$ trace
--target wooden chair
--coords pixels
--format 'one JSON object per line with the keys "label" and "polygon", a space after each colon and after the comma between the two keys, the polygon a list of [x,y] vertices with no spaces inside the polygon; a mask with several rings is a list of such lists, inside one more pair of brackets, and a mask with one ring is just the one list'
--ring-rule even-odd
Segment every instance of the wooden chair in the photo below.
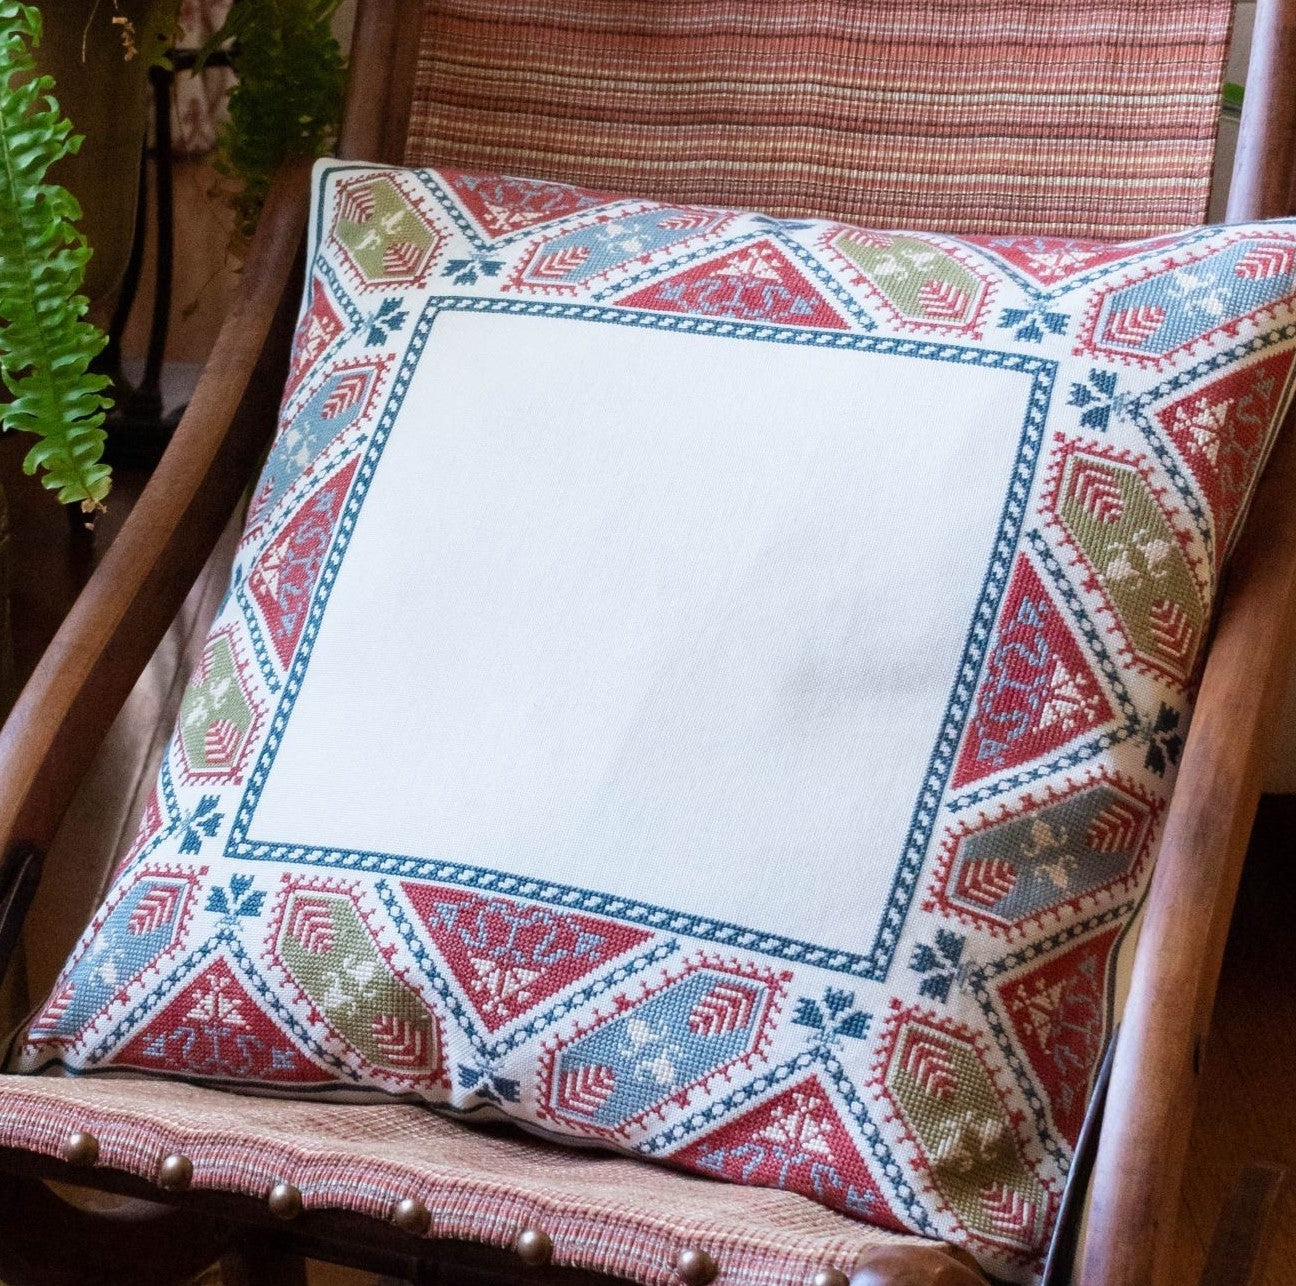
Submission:
{"label": "wooden chair", "polygon": [[[509,169],[654,195],[973,232],[1021,229],[1120,238],[1200,220],[1204,212],[1229,0],[1135,0],[1078,6],[1053,0],[912,4],[818,0],[780,10],[786,22],[767,24],[756,0],[662,0],[652,7],[579,0],[501,10],[495,0],[360,0],[343,156]],[[299,1282],[303,1254],[419,1280],[592,1282],[609,1278],[542,1264],[557,1253],[546,1231],[480,1201],[475,1224],[430,1223],[427,1196],[355,1195],[338,1169],[361,1150],[336,1125],[346,1114],[420,1110],[295,1107],[182,1087],[192,1155],[163,1155],[174,1135],[157,1087],[122,1081],[50,1082],[0,1076],[0,1277],[22,1283],[176,1281],[223,1256],[229,1282]],[[1274,710],[1282,697],[1296,620],[1296,440],[1288,430],[1274,455],[1232,568],[1149,899],[1120,1034],[1084,1131],[1049,1270],[1051,1280],[1128,1286],[1165,1281],[1201,1053]],[[292,167],[276,183],[247,262],[240,296],[165,459],[24,692],[0,739],[0,958],[9,959],[41,876],[43,857],[110,723],[168,626],[234,509],[273,427],[297,302],[308,195],[304,167]],[[1228,215],[1236,221],[1289,213],[1296,146],[1296,0],[1261,0]],[[642,1279],[704,1284],[717,1270],[744,1281],[721,1215],[695,1216],[719,1192],[726,1212],[755,1211],[774,1228],[802,1198],[699,1182],[643,1167],[639,1207],[670,1191],[687,1197],[655,1219],[643,1208]],[[861,1241],[848,1255],[858,1281],[956,1286],[984,1280],[956,1251],[885,1235]],[[627,1167],[634,1162],[538,1152],[544,1145],[473,1135],[499,1168],[533,1169],[554,1203],[565,1166]],[[453,1153],[467,1132],[422,1112],[445,1194],[483,1181],[454,1170]],[[1077,75],[1132,76],[1142,68],[1148,94],[1063,94]],[[909,58],[913,77],[888,89],[876,70]],[[103,1197],[67,1202],[46,1181],[74,1183]],[[843,1263],[841,1225],[831,1223],[820,1240]],[[1086,40],[1107,62],[1067,66]],[[226,1157],[227,1182],[206,1164],[207,1148]],[[846,1281],[834,1265],[812,1275],[818,1286]],[[134,1148],[105,1142],[128,1119]],[[394,1135],[367,1145],[395,1156],[405,1145]],[[1060,52],[1046,42],[1064,28],[1079,34]]]}

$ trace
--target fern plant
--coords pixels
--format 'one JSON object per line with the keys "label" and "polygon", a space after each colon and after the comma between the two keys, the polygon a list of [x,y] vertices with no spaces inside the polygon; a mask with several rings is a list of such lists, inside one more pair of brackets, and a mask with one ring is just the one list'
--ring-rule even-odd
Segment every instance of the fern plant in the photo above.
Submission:
{"label": "fern plant", "polygon": [[42,471],[42,482],[65,503],[78,503],[88,512],[101,508],[110,486],[110,471],[102,461],[108,378],[90,372],[90,364],[107,340],[103,333],[84,319],[89,302],[80,292],[91,250],[76,225],[82,211],[67,189],[47,181],[48,169],[81,145],[53,96],[53,79],[36,73],[32,50],[41,42],[40,12],[15,0],[0,0],[0,375],[11,400],[0,406],[0,427],[33,433],[38,439],[23,461],[28,474]]}
{"label": "fern plant", "polygon": [[331,27],[341,0],[235,0],[221,29],[213,35],[200,55],[199,64],[217,48],[229,45],[230,63],[238,77],[228,100],[228,119],[219,138],[218,169],[242,184],[232,200],[236,218],[236,238],[248,238],[254,229],[275,171],[286,160],[321,156],[331,147],[341,120],[345,86],[345,59]]}

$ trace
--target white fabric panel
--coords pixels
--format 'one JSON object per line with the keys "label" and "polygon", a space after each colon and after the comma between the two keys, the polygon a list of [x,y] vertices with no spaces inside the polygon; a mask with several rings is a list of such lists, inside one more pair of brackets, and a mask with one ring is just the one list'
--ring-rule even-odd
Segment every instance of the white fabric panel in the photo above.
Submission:
{"label": "white fabric panel", "polygon": [[[1031,381],[1023,374],[862,352],[762,345],[580,321],[455,313],[440,315],[358,521],[299,695],[249,830],[248,839],[434,857],[615,894],[853,952],[872,942],[944,713],[996,533]],[[902,613],[881,611],[900,583],[918,588]]]}

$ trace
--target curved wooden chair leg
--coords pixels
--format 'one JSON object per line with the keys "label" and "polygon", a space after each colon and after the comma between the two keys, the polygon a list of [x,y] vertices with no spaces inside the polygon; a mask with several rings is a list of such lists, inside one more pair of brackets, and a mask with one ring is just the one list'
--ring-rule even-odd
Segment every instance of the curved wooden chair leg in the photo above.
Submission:
{"label": "curved wooden chair leg", "polygon": [[18,1286],[179,1286],[218,1260],[230,1242],[230,1231],[222,1224],[187,1211],[140,1201],[126,1201],[98,1211],[67,1202],[40,1179],[0,1174],[0,1279]]}

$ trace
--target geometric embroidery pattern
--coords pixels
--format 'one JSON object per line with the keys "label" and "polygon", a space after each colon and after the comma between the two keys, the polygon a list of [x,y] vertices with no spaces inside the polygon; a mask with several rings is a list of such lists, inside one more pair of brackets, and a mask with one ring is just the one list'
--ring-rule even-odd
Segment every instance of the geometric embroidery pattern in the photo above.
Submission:
{"label": "geometric embroidery pattern", "polygon": [[991,295],[990,277],[974,267],[967,257],[929,238],[845,228],[827,234],[824,245],[850,270],[853,277],[890,316],[917,329],[971,332],[982,318]]}
{"label": "geometric embroidery pattern", "polygon": [[1086,587],[1103,592],[1134,659],[1182,688],[1189,683],[1206,624],[1207,611],[1179,535],[1137,466],[1068,441],[1060,447],[1057,459],[1057,489],[1052,501],[1054,515],[1090,573]]}
{"label": "geometric embroidery pattern", "polygon": [[737,1063],[748,1062],[760,1051],[769,1020],[781,990],[781,981],[774,974],[704,963],[648,993],[637,1002],[569,1038],[554,1043],[539,1072],[545,1090],[539,1110],[543,1118],[553,1116],[581,1130],[604,1135],[627,1135],[641,1128],[649,1115],[670,1101],[686,1107],[695,1091]]}
{"label": "geometric embroidery pattern", "polygon": [[753,1185],[780,1188],[820,1199],[829,1191],[836,1196],[836,1204],[880,1227],[904,1230],[905,1225],[891,1210],[882,1190],[817,1076],[811,1076],[729,1122],[672,1156],[673,1162],[704,1174],[712,1174]]}
{"label": "geometric embroidery pattern", "polygon": [[1128,257],[1128,247],[1068,237],[1010,236],[977,236],[965,238],[988,251],[1034,284],[1046,289],[1058,287],[1082,274]]}
{"label": "geometric embroidery pattern", "polygon": [[306,402],[295,410],[288,413],[270,451],[254,496],[248,523],[254,524],[271,511],[299,477],[310,472],[329,444],[362,424],[373,412],[386,366],[385,360],[368,358],[363,360],[344,362],[331,369]]}
{"label": "geometric embroidery pattern", "polygon": [[[393,1094],[475,1119],[509,1117],[561,1139],[608,1146],[717,1180],[781,1188],[879,1225],[955,1242],[999,1280],[1036,1282],[1104,1049],[1117,1019],[1114,985],[1157,851],[1221,573],[1292,391],[1296,335],[1296,222],[1195,230],[1122,246],[1031,235],[960,237],[652,202],[530,178],[319,163],[303,301],[277,433],[256,486],[231,578],[138,826],[103,903],[10,1058],[14,1070],[178,1075],[225,1087],[385,1101]],[[490,854],[439,841],[387,853],[355,815],[355,837],[312,830],[318,798],[264,840],[250,825],[281,747],[304,735],[293,703],[326,640],[334,585],[355,586],[352,535],[404,517],[375,502],[374,476],[426,440],[457,450],[438,402],[408,395],[427,353],[483,313],[552,339],[576,321],[595,361],[600,334],[715,360],[720,377],[768,365],[794,394],[786,445],[830,443],[801,424],[846,401],[815,373],[834,365],[857,396],[839,430],[889,470],[948,460],[950,488],[984,458],[1006,461],[992,497],[904,488],[888,566],[862,565],[868,610],[850,623],[830,577],[804,576],[814,644],[788,659],[783,686],[747,700],[757,671],[725,619],[706,646],[733,660],[732,720],[777,720],[790,748],[773,788],[795,801],[749,855],[761,897],[706,868],[709,836],[699,834],[689,870],[642,860],[628,809],[626,846],[539,870],[520,854],[552,851],[545,827],[587,805],[533,790],[537,835],[518,824]],[[364,784],[373,819],[432,817],[459,739],[427,721],[417,798],[398,798],[381,762]],[[396,611],[422,622],[446,561],[475,555],[496,537],[487,504],[455,545],[412,549],[414,573],[390,577]],[[817,826],[865,799],[895,801],[895,835],[861,825],[848,879],[825,879]],[[890,456],[872,450],[881,411],[931,379],[967,380],[967,406],[945,399]],[[852,949],[768,911],[813,896],[859,929]],[[914,575],[907,540],[972,557],[968,585]],[[525,475],[528,425],[505,418],[479,427],[502,470]],[[855,683],[894,703],[894,718],[841,745]],[[670,616],[674,584],[590,584],[590,612],[647,594]],[[735,396],[732,487],[697,501],[720,513],[748,485]],[[858,517],[811,506],[798,520],[815,540]],[[515,375],[505,350],[466,374],[488,391]],[[385,680],[383,638],[372,638],[373,668],[341,678],[363,695]],[[767,907],[729,923],[682,891],[709,886],[719,905]],[[559,556],[547,534],[506,529],[520,555]],[[558,459],[583,460],[559,415],[545,425]],[[503,743],[485,775],[524,773],[530,760]],[[769,560],[790,558],[784,517],[771,506]],[[418,681],[444,682],[449,651],[436,639]],[[500,703],[544,718],[545,684]],[[837,462],[827,447],[805,476],[828,479]],[[617,513],[572,513],[573,524],[642,519]],[[974,551],[960,516],[983,502]],[[642,458],[678,447],[653,429]],[[723,791],[727,762],[721,754],[704,789]],[[464,620],[432,621],[459,648]],[[713,452],[703,423],[683,449]],[[651,380],[625,392],[651,400]]]}
{"label": "geometric embroidery pattern", "polygon": [[943,1020],[916,1010],[898,1010],[891,1019],[890,1054],[884,1080],[886,1098],[895,1106],[928,1163],[931,1182],[975,1239],[994,1243],[1010,1256],[1031,1257],[1051,1216],[1054,1196],[1028,1161],[1018,1135],[1020,1119],[1006,1109],[972,1035]]}
{"label": "geometric embroidery pattern", "polygon": [[198,666],[183,694],[179,714],[177,747],[180,753],[182,778],[186,781],[239,781],[254,744],[255,734],[262,721],[263,709],[246,668],[239,655],[237,637],[231,629],[215,633],[208,642]]}
{"label": "geometric embroidery pattern", "polygon": [[443,886],[408,883],[402,886],[427,936],[485,1030],[494,1033],[651,938],[652,934],[620,923]]}
{"label": "geometric embroidery pattern", "polygon": [[1133,282],[1100,290],[1095,295],[1079,352],[1111,354],[1159,367],[1169,355],[1194,349],[1198,343],[1218,332],[1233,338],[1241,321],[1256,318],[1263,310],[1290,297],[1296,278],[1296,240],[1288,234],[1280,237],[1243,235],[1230,242],[1145,268]]}
{"label": "geometric embroidery pattern", "polygon": [[377,943],[353,892],[330,886],[290,885],[283,890],[267,958],[281,967],[325,1030],[324,1045],[360,1059],[384,1085],[410,1088],[441,1077],[441,1050],[437,1025],[424,1003],[391,965],[391,951]]}
{"label": "geometric embroidery pattern", "polygon": [[680,274],[625,296],[619,302],[624,306],[747,320],[760,320],[830,329],[848,329],[848,323],[772,241],[765,239],[693,267]]}
{"label": "geometric embroidery pattern", "polygon": [[304,377],[345,330],[344,320],[329,297],[328,290],[322,278],[315,277],[308,287],[309,302],[301,318],[294,341],[284,399],[290,399]]}
{"label": "geometric embroidery pattern", "polygon": [[567,231],[541,236],[510,278],[507,288],[571,295],[620,268],[646,262],[663,252],[679,249],[720,230],[733,217],[722,212],[682,207],[655,207],[650,209],[617,213]]}
{"label": "geometric embroidery pattern", "polygon": [[938,866],[930,908],[939,905],[960,919],[1013,935],[1064,907],[1076,911],[1117,887],[1127,891],[1136,872],[1148,856],[1159,805],[1138,786],[1100,774],[1056,793],[1052,787],[1041,801],[1027,795],[998,814],[973,825],[963,824],[947,837]]}
{"label": "geometric embroidery pattern", "polygon": [[412,286],[424,281],[446,239],[444,234],[421,212],[421,202],[411,198],[402,185],[388,176],[360,177],[340,187],[330,234],[342,260],[364,288],[399,285]]}
{"label": "geometric embroidery pattern", "polygon": [[38,1013],[30,1028],[33,1037],[58,1043],[81,1041],[92,1021],[113,1002],[120,1003],[128,995],[131,985],[177,949],[192,911],[199,875],[188,871],[149,867],[131,872],[92,923],[93,936],[64,970],[49,1001]]}
{"label": "geometric embroidery pattern", "polygon": [[477,231],[494,240],[596,207],[615,198],[566,185],[515,177],[455,173],[448,176],[447,187],[471,218]]}
{"label": "geometric embroidery pattern", "polygon": [[1280,351],[1255,363],[1233,371],[1157,408],[1156,420],[1191,471],[1216,525],[1214,546],[1217,569],[1222,562],[1268,442],[1269,427],[1281,411],[1293,363],[1291,351]]}
{"label": "geometric embroidery pattern", "polygon": [[304,627],[313,591],[356,467],[353,459],[307,497],[254,564],[248,576],[248,587],[266,620],[269,638],[281,665],[287,668]]}
{"label": "geometric embroidery pattern", "polygon": [[120,1048],[113,1061],[120,1066],[202,1078],[296,1085],[325,1084],[334,1078],[330,1069],[319,1065],[292,1044],[224,958],[219,957],[193,980],[182,986],[164,1008],[139,1029],[138,1033]]}
{"label": "geometric embroidery pattern", "polygon": [[1003,604],[1000,619],[951,783],[959,790],[990,775],[1050,755],[1112,721],[1115,713],[1093,666],[1071,630],[1062,611],[1025,554],[1019,556]]}
{"label": "geometric embroidery pattern", "polygon": [[1042,962],[1019,970],[994,985],[995,994],[1014,1035],[1017,1047],[1024,1051],[1044,1091],[1061,1136],[1073,1146],[1078,1138],[1094,1076],[1107,1039],[1108,1001],[1114,954],[1123,930],[1118,923],[1105,928],[1080,943],[1047,956]]}

